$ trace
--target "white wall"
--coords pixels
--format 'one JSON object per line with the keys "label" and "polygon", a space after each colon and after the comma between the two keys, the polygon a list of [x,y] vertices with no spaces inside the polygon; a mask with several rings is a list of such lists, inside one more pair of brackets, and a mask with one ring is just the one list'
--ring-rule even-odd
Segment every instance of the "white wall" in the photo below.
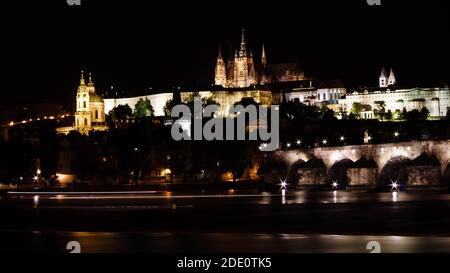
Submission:
{"label": "white wall", "polygon": [[164,116],[164,107],[167,101],[173,98],[173,93],[163,93],[159,94],[127,98],[108,99],[104,99],[105,105],[105,113],[109,113],[113,108],[119,105],[127,105],[134,111],[135,106],[139,99],[148,99],[153,107],[155,116]]}

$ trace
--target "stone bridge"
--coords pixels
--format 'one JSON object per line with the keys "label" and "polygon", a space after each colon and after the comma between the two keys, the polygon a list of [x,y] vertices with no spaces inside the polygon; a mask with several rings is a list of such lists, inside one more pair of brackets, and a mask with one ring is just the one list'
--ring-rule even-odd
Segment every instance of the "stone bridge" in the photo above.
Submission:
{"label": "stone bridge", "polygon": [[[278,173],[279,179],[288,178],[290,183],[298,183],[299,187],[305,187],[329,184],[335,182],[348,187],[374,187],[395,182],[410,187],[420,186],[437,187],[446,187],[450,177],[449,165],[450,159],[450,140],[442,141],[425,141],[377,144],[370,144],[334,147],[324,147],[302,150],[278,151],[273,154],[271,160],[282,162],[286,168],[284,173]],[[273,170],[269,178],[274,175]]]}

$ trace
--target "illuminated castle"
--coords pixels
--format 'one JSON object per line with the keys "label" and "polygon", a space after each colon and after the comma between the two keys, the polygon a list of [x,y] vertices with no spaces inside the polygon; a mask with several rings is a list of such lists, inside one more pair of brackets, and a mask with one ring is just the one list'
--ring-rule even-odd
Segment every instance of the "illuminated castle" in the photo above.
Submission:
{"label": "illuminated castle", "polygon": [[219,49],[215,70],[215,85],[230,88],[245,88],[256,84],[264,85],[267,83],[275,82],[298,81],[305,80],[305,76],[296,63],[291,63],[275,64],[271,65],[267,64],[266,52],[263,44],[262,49],[260,65],[254,63],[252,50],[248,51],[245,38],[245,31],[242,29],[241,40],[239,50],[235,51],[234,56],[231,52],[226,65],[223,57],[221,47]]}

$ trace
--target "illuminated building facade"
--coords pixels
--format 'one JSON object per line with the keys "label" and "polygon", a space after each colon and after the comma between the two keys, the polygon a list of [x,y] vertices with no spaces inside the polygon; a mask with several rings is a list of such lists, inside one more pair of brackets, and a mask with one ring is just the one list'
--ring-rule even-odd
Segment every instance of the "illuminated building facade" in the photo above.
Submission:
{"label": "illuminated building facade", "polygon": [[450,108],[450,91],[448,87],[442,88],[401,88],[396,85],[396,80],[392,68],[388,76],[384,67],[379,79],[379,87],[371,88],[360,88],[348,93],[345,98],[339,100],[339,103],[345,111],[350,112],[354,103],[360,103],[368,109],[361,118],[374,118],[373,112],[377,109],[376,102],[381,101],[385,103],[385,112],[390,111],[393,113],[405,110],[409,111],[416,110],[420,110],[425,107],[430,112],[430,116],[435,117],[441,117],[446,116],[447,112]]}

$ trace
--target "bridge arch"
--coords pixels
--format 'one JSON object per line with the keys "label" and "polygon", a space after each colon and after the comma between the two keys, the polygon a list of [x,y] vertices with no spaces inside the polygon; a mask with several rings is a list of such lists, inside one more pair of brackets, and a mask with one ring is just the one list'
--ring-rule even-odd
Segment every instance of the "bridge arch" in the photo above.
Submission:
{"label": "bridge arch", "polygon": [[327,173],[328,179],[327,178],[329,184],[331,184],[335,182],[339,184],[339,186],[345,188],[348,184],[347,169],[354,163],[351,159],[347,158],[344,158],[340,160],[335,162],[329,169]]}
{"label": "bridge arch", "polygon": [[407,176],[406,169],[407,165],[411,160],[410,158],[403,156],[396,156],[389,159],[383,167],[380,172],[379,180],[378,184],[383,185],[389,185],[395,182],[402,185],[406,185],[407,181]]}

